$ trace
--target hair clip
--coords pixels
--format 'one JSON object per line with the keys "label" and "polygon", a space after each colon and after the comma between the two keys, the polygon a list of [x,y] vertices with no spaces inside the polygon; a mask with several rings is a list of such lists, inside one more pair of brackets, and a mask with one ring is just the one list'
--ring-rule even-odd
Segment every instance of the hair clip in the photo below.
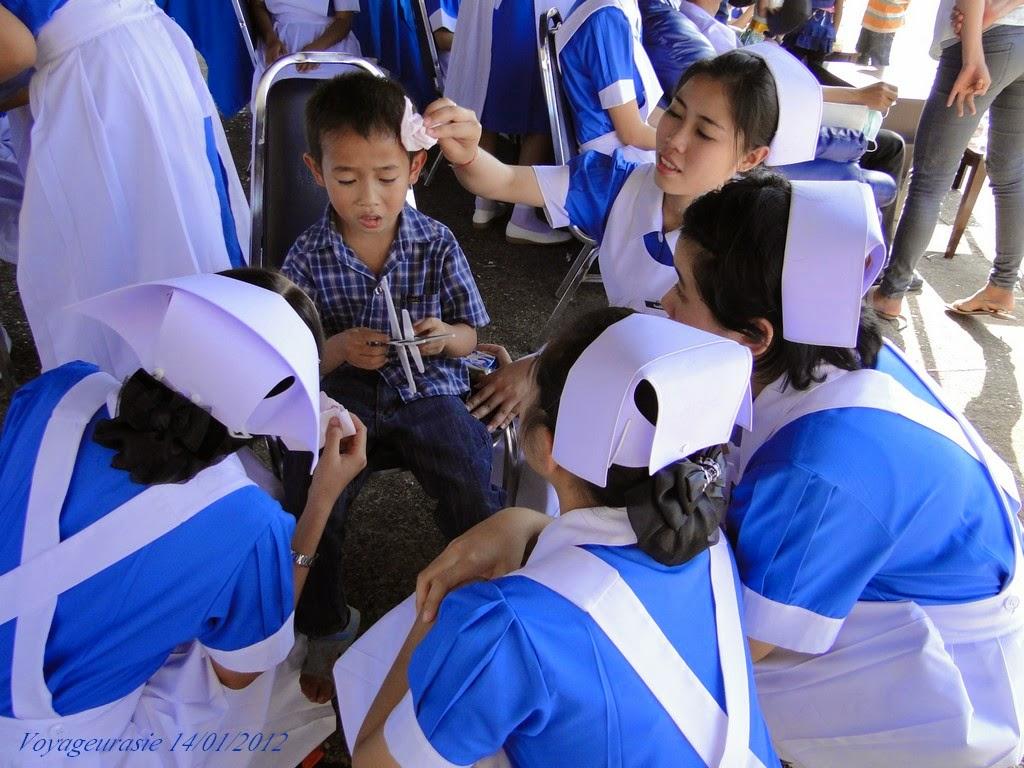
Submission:
{"label": "hair clip", "polygon": [[402,143],[405,149],[410,152],[430,149],[437,143],[436,139],[427,133],[422,116],[416,112],[410,99],[405,96],[405,111],[403,116],[400,130]]}

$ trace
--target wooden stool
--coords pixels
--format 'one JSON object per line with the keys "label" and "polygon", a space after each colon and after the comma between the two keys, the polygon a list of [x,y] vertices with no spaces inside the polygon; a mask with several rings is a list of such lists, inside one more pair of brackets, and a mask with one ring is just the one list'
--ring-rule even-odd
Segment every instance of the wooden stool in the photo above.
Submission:
{"label": "wooden stool", "polygon": [[956,215],[952,233],[945,252],[944,257],[951,260],[954,256],[958,245],[966,229],[974,206],[987,175],[984,151],[968,146],[964,154],[952,184],[952,189],[959,189],[966,174],[967,182]]}

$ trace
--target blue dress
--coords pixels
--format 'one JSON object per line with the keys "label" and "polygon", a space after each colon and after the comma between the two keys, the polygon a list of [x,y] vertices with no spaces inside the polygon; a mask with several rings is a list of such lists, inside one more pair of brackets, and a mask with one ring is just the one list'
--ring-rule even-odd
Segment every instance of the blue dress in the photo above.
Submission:
{"label": "blue dress", "polygon": [[[60,595],[45,652],[45,677],[57,714],[66,716],[121,699],[153,676],[176,646],[197,638],[216,660],[219,653],[242,657],[247,650],[286,631],[290,648],[293,602],[290,545],[295,520],[260,489],[248,485],[215,502],[163,537]],[[0,574],[19,565],[29,485],[40,439],[56,404],[73,385],[98,369],[93,365],[75,361],[49,371],[20,389],[11,402],[0,441],[0,522],[6,534],[0,538]],[[113,451],[92,442],[96,422],[108,417],[106,405],[93,418],[84,435],[59,524],[62,541],[145,490],[146,486],[133,483],[126,472],[110,468]],[[11,673],[15,620],[0,626],[0,716],[12,717]]]}
{"label": "blue dress", "polygon": [[[534,2],[530,0],[505,0],[493,13],[491,66],[485,103],[480,120],[485,130],[518,135],[535,133],[547,134],[550,130],[540,73],[537,49],[538,21],[534,14]],[[461,28],[457,34],[465,34]]]}
{"label": "blue dress", "polygon": [[[527,577],[516,575],[471,585],[450,594],[442,604],[437,622],[413,654],[408,675],[416,720],[428,742],[446,764],[469,765],[503,747],[513,765],[522,768],[560,766],[663,766],[703,768],[705,764],[621,653],[589,616],[559,595]],[[585,548],[617,570],[677,651],[721,707],[725,707],[707,551],[681,566],[661,566],[635,546],[589,545]],[[750,749],[767,766],[778,765],[755,695],[750,696]],[[748,684],[753,687],[750,664],[742,659],[747,668]],[[581,509],[566,516],[591,513]]]}

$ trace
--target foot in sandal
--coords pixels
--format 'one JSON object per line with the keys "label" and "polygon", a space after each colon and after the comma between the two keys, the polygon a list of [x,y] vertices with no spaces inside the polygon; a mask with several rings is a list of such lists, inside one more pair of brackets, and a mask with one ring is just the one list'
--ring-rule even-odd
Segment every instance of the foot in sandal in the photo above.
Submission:
{"label": "foot in sandal", "polygon": [[335,693],[333,669],[338,658],[356,639],[360,622],[360,613],[355,608],[349,607],[349,619],[344,629],[332,635],[309,638],[306,658],[302,666],[299,681],[301,690],[308,700],[315,703],[325,703],[331,700]]}
{"label": "foot in sandal", "polygon": [[988,284],[968,298],[952,302],[946,308],[956,314],[975,315],[987,315],[1012,318],[1012,314],[1014,307],[1014,298],[1012,290],[999,287],[992,284]]}
{"label": "foot in sandal", "polygon": [[869,304],[876,314],[883,319],[893,321],[897,321],[902,313],[903,305],[902,297],[888,296],[880,292],[876,287],[871,292],[868,298]]}

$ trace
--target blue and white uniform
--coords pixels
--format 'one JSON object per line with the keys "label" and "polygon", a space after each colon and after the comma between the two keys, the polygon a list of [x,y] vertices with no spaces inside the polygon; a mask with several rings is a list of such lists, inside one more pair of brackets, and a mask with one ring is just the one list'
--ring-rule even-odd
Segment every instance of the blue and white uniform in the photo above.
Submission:
{"label": "blue and white uniform", "polygon": [[[454,33],[456,29],[456,24],[461,0],[425,0],[425,6],[427,11],[429,25],[432,32],[444,30]],[[446,76],[451,56],[451,51],[438,51],[439,62],[443,76]]]}
{"label": "blue and white uniform", "polygon": [[460,4],[457,22],[458,29],[453,46],[445,88],[445,96],[476,113],[485,129],[493,132],[514,134],[549,133],[549,127],[539,68],[537,49],[539,16],[554,6],[565,16],[573,0],[476,0]]}
{"label": "blue and white uniform", "polygon": [[436,623],[415,651],[409,666],[410,692],[390,716],[384,730],[390,753],[400,764],[422,768],[473,764],[502,749],[513,766],[591,765],[778,766],[752,687],[752,677],[736,601],[737,578],[725,539],[681,566],[662,566],[638,549],[625,509],[576,509],[546,527],[525,568],[501,579],[467,586],[445,597]]}
{"label": "blue and white uniform", "polygon": [[216,271],[243,264],[249,241],[249,211],[217,113],[188,37],[149,0],[47,0],[0,0],[37,35],[38,60],[30,85],[31,110],[35,120],[20,223],[18,285],[44,370],[75,359],[88,359],[109,370],[113,365],[110,333],[89,319],[64,315],[64,306],[124,285],[157,278]]}
{"label": "blue and white uniform", "polygon": [[[112,748],[83,752],[72,762],[85,767],[195,765],[208,756],[169,750],[177,733],[199,728],[238,727],[258,731],[281,714],[303,734],[282,753],[262,757],[263,765],[294,764],[333,729],[333,712],[304,706],[275,670],[242,691],[226,691],[215,677],[208,658],[241,673],[273,670],[288,657],[294,646],[290,543],[295,520],[247,478],[235,454],[182,483],[146,487],[132,482],[127,472],[110,468],[114,452],[92,441],[93,430],[115,404],[120,383],[91,365],[75,361],[52,370],[22,388],[13,398],[0,440],[0,517],[7,534],[0,543],[0,746],[5,765],[62,765],[68,754],[41,755],[35,739],[23,740],[25,734],[88,739],[139,738],[151,734],[164,739],[162,747],[147,755]],[[234,756],[220,753],[218,765],[241,765]],[[297,670],[287,681],[297,691]]]}
{"label": "blue and white uniform", "polygon": [[664,232],[663,211],[664,194],[655,181],[655,164],[631,162],[620,149],[610,156],[594,151],[586,152],[573,158],[567,166],[535,166],[534,171],[544,199],[544,209],[552,227],[574,225],[598,243],[602,280],[610,305],[629,307],[645,313],[662,313],[659,300],[678,280],[673,265],[673,255],[679,231]]}
{"label": "blue and white uniform", "polygon": [[777,383],[764,390],[754,402],[754,433],[744,434],[740,450],[742,478],[734,490],[727,521],[743,585],[748,635],[778,648],[755,668],[761,703],[781,757],[799,766],[927,765],[932,766],[1016,766],[1022,757],[1022,710],[1012,702],[1024,701],[1024,617],[1017,493],[1009,470],[981,441],[972,427],[945,406],[935,384],[912,368],[893,347],[885,347],[876,370],[844,372],[828,367],[826,381],[801,392]]}
{"label": "blue and white uniform", "polygon": [[679,11],[697,26],[700,31],[712,45],[716,53],[720,54],[735,50],[738,46],[738,35],[734,29],[718,20],[694,2],[683,0],[679,5]]}
{"label": "blue and white uniform", "polygon": [[[635,0],[577,0],[565,21],[556,33],[556,43],[564,90],[573,111],[577,142],[582,151],[595,150],[608,154],[623,146],[616,133],[607,110],[636,100],[642,120],[646,120],[661,98],[661,88],[652,65],[642,45],[642,20]],[[653,160],[652,151],[630,148],[631,160]]]}
{"label": "blue and white uniform", "polygon": [[[289,54],[299,52],[324,32],[333,21],[333,13],[350,12],[359,13],[361,0],[329,0],[329,4],[321,0],[265,0],[266,7],[272,18],[275,32]],[[361,56],[360,43],[351,29],[343,40],[324,50],[356,56]],[[258,49],[259,66],[255,69],[253,81],[253,94],[265,70],[265,42],[261,40]],[[323,78],[326,72],[298,73],[292,70],[287,77],[309,77],[315,79]],[[332,65],[319,65],[326,68]],[[339,74],[344,70],[338,69]]]}

